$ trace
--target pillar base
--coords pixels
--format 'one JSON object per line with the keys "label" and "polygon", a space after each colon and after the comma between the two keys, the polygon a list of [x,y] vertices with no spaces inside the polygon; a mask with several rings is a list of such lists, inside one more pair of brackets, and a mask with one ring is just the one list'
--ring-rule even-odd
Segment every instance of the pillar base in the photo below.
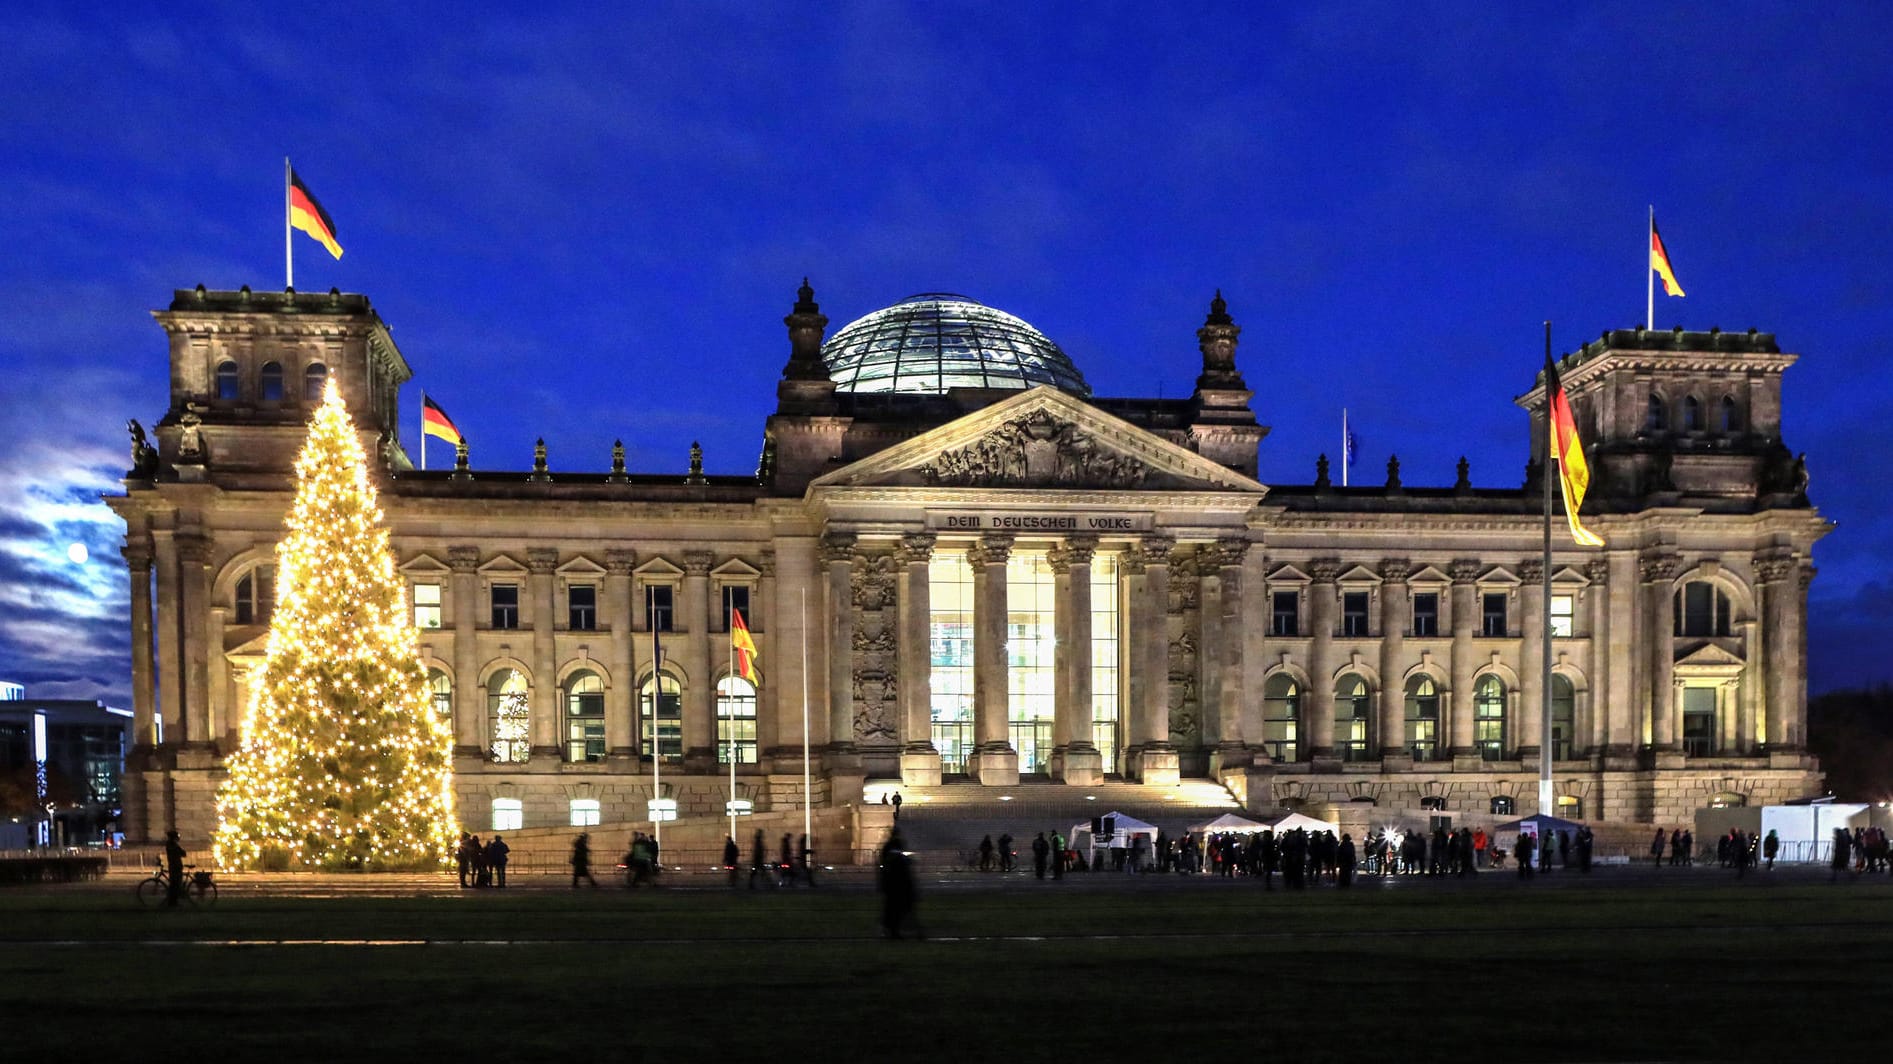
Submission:
{"label": "pillar base", "polygon": [[1232,771],[1249,768],[1254,762],[1254,754],[1241,742],[1227,741],[1218,744],[1211,752],[1209,760],[1209,772],[1212,777],[1219,777],[1226,771]]}
{"label": "pillar base", "polygon": [[1067,785],[1076,786],[1096,786],[1104,781],[1102,753],[1091,745],[1074,743],[1054,757],[1058,766],[1053,775]]}
{"label": "pillar base", "polygon": [[1018,754],[1008,743],[1002,741],[982,746],[971,755],[969,769],[982,786],[1016,786],[1019,782]]}
{"label": "pillar base", "polygon": [[900,769],[902,785],[906,787],[936,787],[942,784],[942,763],[940,755],[930,744],[918,744],[902,751],[900,757]]}
{"label": "pillar base", "polygon": [[1147,786],[1176,786],[1180,781],[1180,759],[1176,750],[1167,744],[1153,744],[1141,749],[1131,751],[1127,756],[1127,767],[1140,783]]}
{"label": "pillar base", "polygon": [[1683,769],[1686,765],[1686,760],[1680,745],[1656,746],[1652,750],[1655,768],[1664,770],[1675,769]]}

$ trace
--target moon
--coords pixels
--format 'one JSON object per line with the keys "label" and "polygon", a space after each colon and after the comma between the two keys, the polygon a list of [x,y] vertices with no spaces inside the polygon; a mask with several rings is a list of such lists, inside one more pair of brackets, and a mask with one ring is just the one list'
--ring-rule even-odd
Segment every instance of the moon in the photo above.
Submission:
{"label": "moon", "polygon": [[87,548],[83,543],[74,542],[70,545],[65,553],[74,564],[83,564],[87,562],[89,555]]}

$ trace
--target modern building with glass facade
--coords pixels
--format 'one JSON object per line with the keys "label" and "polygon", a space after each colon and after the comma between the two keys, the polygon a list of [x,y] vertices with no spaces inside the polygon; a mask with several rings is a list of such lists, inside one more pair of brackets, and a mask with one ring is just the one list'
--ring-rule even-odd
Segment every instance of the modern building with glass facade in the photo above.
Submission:
{"label": "modern building with glass facade", "polygon": [[[1811,546],[1827,529],[1781,436],[1781,374],[1795,360],[1765,334],[1611,331],[1561,363],[1595,473],[1585,518],[1607,547],[1555,546],[1549,629],[1542,622],[1542,381],[1521,380],[1520,487],[1405,487],[1396,470],[1375,487],[1257,481],[1264,436],[1236,355],[1239,330],[1219,295],[1199,329],[1195,387],[1178,398],[1098,398],[1061,348],[1020,319],[957,295],[916,295],[834,332],[805,285],[786,320],[790,347],[753,476],[642,473],[613,465],[592,473],[482,470],[464,450],[454,469],[416,471],[398,442],[398,391],[411,368],[362,295],[183,291],[156,317],[170,338],[171,402],[113,505],[127,523],[136,718],[129,827],[149,839],[171,824],[202,840],[267,637],[273,548],[294,487],[290,465],[323,382],[335,379],[380,465],[382,498],[441,714],[454,724],[458,795],[469,826],[502,829],[642,821],[656,785],[688,815],[721,816],[734,756],[737,796],[766,811],[800,804],[805,740],[822,808],[857,804],[870,780],[1006,789],[1036,779],[1084,786],[1119,778],[1157,787],[1206,776],[1253,808],[1370,804],[1389,811],[1534,812],[1539,750],[1553,746],[1558,813],[1627,822],[1678,822],[1709,803],[1774,802],[1815,792],[1821,774],[1805,750],[1805,617]],[[743,610],[761,653],[760,683],[730,675],[730,611]],[[1556,666],[1547,678],[1537,663],[1548,639]],[[1538,710],[1549,681],[1550,731]]]}

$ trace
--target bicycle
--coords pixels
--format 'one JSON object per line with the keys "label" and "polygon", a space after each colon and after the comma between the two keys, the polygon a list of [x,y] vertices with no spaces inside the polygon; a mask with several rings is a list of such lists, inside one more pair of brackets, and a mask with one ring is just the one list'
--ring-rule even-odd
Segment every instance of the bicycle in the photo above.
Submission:
{"label": "bicycle", "polygon": [[[217,888],[210,871],[196,871],[196,865],[186,865],[184,888],[180,896],[194,906],[207,908],[215,905],[217,897]],[[147,907],[164,904],[169,894],[170,880],[164,864],[159,863],[153,875],[141,881],[136,888],[136,895],[141,905]]]}

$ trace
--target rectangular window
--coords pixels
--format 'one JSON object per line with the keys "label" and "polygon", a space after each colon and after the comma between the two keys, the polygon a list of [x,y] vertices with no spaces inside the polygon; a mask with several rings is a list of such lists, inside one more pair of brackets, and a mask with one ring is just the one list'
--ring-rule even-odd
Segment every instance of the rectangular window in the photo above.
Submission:
{"label": "rectangular window", "polygon": [[1416,637],[1437,637],[1439,632],[1439,595],[1435,592],[1423,592],[1412,595],[1412,635]]}
{"label": "rectangular window", "polygon": [[1274,636],[1295,636],[1299,634],[1299,591],[1277,591],[1271,595],[1272,609],[1270,634]]}
{"label": "rectangular window", "polygon": [[1482,635],[1488,637],[1503,637],[1507,635],[1507,595],[1502,592],[1483,594],[1482,599],[1483,614]]}
{"label": "rectangular window", "polygon": [[974,744],[973,717],[974,630],[973,625],[973,574],[962,552],[935,552],[929,564],[929,626],[931,739],[942,760],[942,771],[951,774],[964,773]]}
{"label": "rectangular window", "polygon": [[569,804],[570,826],[597,826],[600,822],[600,802],[596,799],[572,799]]}
{"label": "rectangular window", "polygon": [[1344,592],[1343,597],[1343,635],[1351,637],[1366,637],[1369,633],[1369,593],[1364,591],[1357,592]]}
{"label": "rectangular window", "polygon": [[590,631],[596,629],[597,610],[596,605],[596,585],[578,584],[568,587],[568,628],[574,631]]}
{"label": "rectangular window", "polygon": [[416,583],[413,588],[413,622],[415,627],[423,629],[440,629],[442,620],[441,599],[441,585],[431,583]]}
{"label": "rectangular window", "polygon": [[732,611],[740,611],[746,626],[753,631],[757,628],[751,608],[751,589],[745,585],[726,585],[722,587],[721,602],[722,631],[730,631]]}
{"label": "rectangular window", "polygon": [[668,585],[648,585],[646,589],[646,631],[670,632],[674,630],[674,588]]}
{"label": "rectangular window", "polygon": [[1551,602],[1551,625],[1550,634],[1554,637],[1568,638],[1575,636],[1575,596],[1567,594],[1553,595]]}
{"label": "rectangular window", "polygon": [[1054,665],[1056,578],[1044,551],[1014,550],[1007,563],[1007,671],[1009,732],[1021,773],[1046,773],[1052,747],[1056,676]]}
{"label": "rectangular window", "polygon": [[1114,774],[1120,771],[1118,763],[1120,704],[1119,637],[1119,605],[1116,555],[1099,552],[1091,565],[1092,585],[1091,592],[1093,740],[1101,754],[1104,773]]}
{"label": "rectangular window", "polygon": [[1683,692],[1683,743],[1685,755],[1689,757],[1704,757],[1717,753],[1717,689],[1712,687],[1684,687]]}
{"label": "rectangular window", "polygon": [[516,629],[519,625],[519,587],[513,584],[494,584],[491,589],[491,627],[495,629]]}
{"label": "rectangular window", "polygon": [[508,798],[497,798],[492,800],[491,811],[492,831],[516,831],[523,829],[523,804],[521,800]]}

